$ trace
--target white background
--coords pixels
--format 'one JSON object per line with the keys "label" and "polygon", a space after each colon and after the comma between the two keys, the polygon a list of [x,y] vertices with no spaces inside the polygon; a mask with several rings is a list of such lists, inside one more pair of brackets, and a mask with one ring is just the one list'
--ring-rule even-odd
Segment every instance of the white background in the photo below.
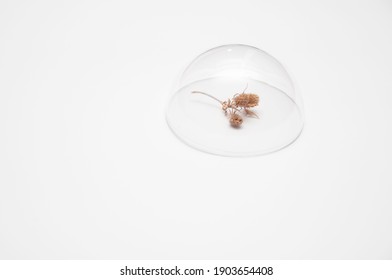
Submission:
{"label": "white background", "polygon": [[[268,258],[273,259],[391,259],[392,253],[392,2],[387,0],[357,1],[175,1],[8,1],[0,0],[0,259],[120,259],[216,259]],[[198,54],[210,48],[227,43],[250,44],[267,51],[289,68],[304,99],[306,122],[303,134],[292,146],[271,155],[245,159],[217,157],[199,152],[181,143],[170,131],[165,122],[164,113],[173,85],[181,70]]]}

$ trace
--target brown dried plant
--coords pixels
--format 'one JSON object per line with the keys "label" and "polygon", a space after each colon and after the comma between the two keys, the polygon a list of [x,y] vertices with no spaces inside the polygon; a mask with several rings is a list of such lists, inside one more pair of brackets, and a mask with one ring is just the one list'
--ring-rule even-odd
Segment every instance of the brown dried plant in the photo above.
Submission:
{"label": "brown dried plant", "polygon": [[211,98],[219,102],[220,103],[225,114],[229,116],[230,125],[233,127],[238,128],[242,125],[243,121],[241,114],[247,117],[254,117],[258,118],[258,115],[250,108],[255,107],[259,105],[259,97],[257,94],[249,93],[245,93],[246,87],[242,93],[238,93],[234,95],[230,100],[230,98],[226,101],[222,101],[211,95],[207,93],[199,91],[193,91],[190,93],[197,94],[202,94]]}
{"label": "brown dried plant", "polygon": [[231,126],[236,127],[240,127],[243,122],[243,118],[238,114],[236,113],[232,113],[229,120],[231,125]]}

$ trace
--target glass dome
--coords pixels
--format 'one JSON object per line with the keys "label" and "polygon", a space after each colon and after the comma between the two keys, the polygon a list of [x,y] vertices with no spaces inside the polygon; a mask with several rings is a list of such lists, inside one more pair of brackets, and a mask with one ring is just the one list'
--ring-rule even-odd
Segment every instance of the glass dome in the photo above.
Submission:
{"label": "glass dome", "polygon": [[169,127],[180,140],[192,147],[205,152],[225,156],[252,156],[266,154],[286,147],[297,139],[303,127],[302,103],[287,72],[278,60],[265,52],[255,47],[243,45],[225,45],[211,49],[195,58],[181,75],[167,109],[166,116]]}

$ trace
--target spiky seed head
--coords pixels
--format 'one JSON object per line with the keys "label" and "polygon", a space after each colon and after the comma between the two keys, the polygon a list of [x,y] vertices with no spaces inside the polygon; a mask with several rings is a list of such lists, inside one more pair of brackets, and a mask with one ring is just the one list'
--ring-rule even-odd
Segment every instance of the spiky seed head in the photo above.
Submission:
{"label": "spiky seed head", "polygon": [[240,127],[243,122],[243,118],[239,115],[235,113],[234,113],[230,115],[230,122],[231,126],[236,128]]}
{"label": "spiky seed head", "polygon": [[241,107],[247,108],[248,107],[254,107],[258,105],[259,103],[259,97],[257,94],[253,94],[249,93],[250,94],[244,93],[238,95],[233,99],[236,106]]}

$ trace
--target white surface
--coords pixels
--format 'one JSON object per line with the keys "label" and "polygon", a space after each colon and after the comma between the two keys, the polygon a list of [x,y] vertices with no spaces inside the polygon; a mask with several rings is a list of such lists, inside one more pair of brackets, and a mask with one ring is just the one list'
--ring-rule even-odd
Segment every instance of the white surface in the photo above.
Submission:
{"label": "white surface", "polygon": [[[137,259],[196,258],[267,258],[271,259],[332,258],[392,258],[392,132],[392,3],[387,1],[171,1],[0,1],[0,258],[133,258]],[[176,75],[198,54],[212,47],[227,43],[242,43],[256,46],[268,52],[288,66],[294,76],[304,98],[306,121],[304,132],[295,144],[277,153],[262,157],[241,159],[224,158],[198,152],[181,143],[169,130],[164,120],[164,110]]]}

